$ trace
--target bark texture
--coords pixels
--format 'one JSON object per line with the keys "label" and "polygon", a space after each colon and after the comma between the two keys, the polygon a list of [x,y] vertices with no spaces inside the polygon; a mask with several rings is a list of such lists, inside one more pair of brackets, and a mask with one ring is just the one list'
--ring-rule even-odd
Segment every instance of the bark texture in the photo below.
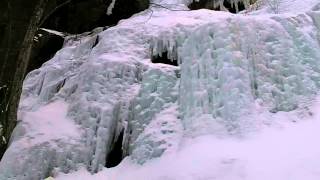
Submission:
{"label": "bark texture", "polygon": [[1,15],[0,20],[0,31],[3,38],[0,41],[0,88],[1,86],[0,95],[0,119],[1,129],[0,136],[1,134],[0,145],[0,157],[3,154],[7,146],[11,133],[17,122],[17,109],[20,96],[22,83],[27,70],[30,59],[30,56],[33,38],[42,17],[47,0],[30,0],[33,2],[21,0],[6,0],[1,1],[0,8]]}

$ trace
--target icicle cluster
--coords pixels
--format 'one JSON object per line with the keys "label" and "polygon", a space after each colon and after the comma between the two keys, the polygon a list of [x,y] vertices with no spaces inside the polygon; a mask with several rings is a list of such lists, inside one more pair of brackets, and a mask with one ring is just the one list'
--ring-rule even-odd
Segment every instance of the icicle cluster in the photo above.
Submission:
{"label": "icicle cluster", "polygon": [[201,27],[188,38],[179,51],[182,62],[181,66],[180,105],[183,116],[184,127],[192,131],[203,128],[208,133],[217,133],[217,127],[225,126],[221,129],[233,133],[238,133],[251,122],[243,122],[249,119],[248,115],[254,113],[253,106],[255,102],[259,102],[263,106],[268,108],[270,112],[289,111],[297,108],[301,100],[312,97],[317,93],[320,86],[320,67],[318,46],[316,40],[316,29],[308,34],[301,31],[294,21],[298,21],[302,24],[312,24],[312,19],[307,16],[302,16],[293,21],[281,19],[270,20],[262,23],[258,22],[254,19],[233,19],[226,25],[215,23]]}
{"label": "icicle cluster", "polygon": [[167,52],[167,58],[170,60],[179,60],[178,51],[178,46],[182,44],[182,43],[185,39],[185,36],[182,35],[178,36],[172,37],[172,35],[168,36],[167,34],[161,34],[160,36],[156,38],[152,38],[150,42],[150,46],[151,56],[159,56],[161,57],[164,52]]}
{"label": "icicle cluster", "polygon": [[[220,8],[220,10],[227,10],[224,5],[224,2],[227,1],[231,6],[231,8],[235,8],[237,13],[238,11],[239,13],[239,3],[242,3],[244,5],[245,9],[247,9],[251,6],[249,5],[252,4],[256,1],[254,0],[208,0],[208,2],[212,3],[212,7],[216,9]],[[195,0],[194,1],[198,2],[201,0]]]}

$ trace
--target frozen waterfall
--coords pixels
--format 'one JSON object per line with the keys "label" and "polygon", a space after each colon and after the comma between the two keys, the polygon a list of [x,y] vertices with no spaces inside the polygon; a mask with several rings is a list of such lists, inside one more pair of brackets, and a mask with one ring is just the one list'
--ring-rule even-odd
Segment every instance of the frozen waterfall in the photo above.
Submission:
{"label": "frozen waterfall", "polygon": [[[121,148],[117,149],[119,158],[139,164],[147,163],[151,160],[178,151],[187,138],[195,138],[205,135],[212,135],[219,138],[232,137],[239,138],[277,123],[277,118],[283,115],[294,116],[294,120],[311,115],[311,103],[316,99],[320,86],[320,49],[319,45],[320,31],[320,3],[315,0],[308,0],[310,6],[294,14],[294,8],[287,10],[287,14],[268,14],[266,8],[252,13],[235,15],[230,13],[206,10],[188,11],[173,11],[157,7],[152,7],[103,31],[97,28],[94,33],[68,37],[63,48],[50,60],[40,68],[28,74],[24,82],[22,97],[19,110],[19,122],[15,130],[9,147],[0,163],[0,180],[35,180],[70,172],[83,168],[90,173],[104,172],[110,154],[114,149],[117,143],[121,142]],[[177,61],[178,66],[160,63],[152,63],[151,57],[165,55],[169,61]],[[183,1],[176,1],[182,3],[176,6],[183,9],[187,8]],[[293,0],[296,9],[301,3]],[[226,164],[234,162],[230,159]]]}

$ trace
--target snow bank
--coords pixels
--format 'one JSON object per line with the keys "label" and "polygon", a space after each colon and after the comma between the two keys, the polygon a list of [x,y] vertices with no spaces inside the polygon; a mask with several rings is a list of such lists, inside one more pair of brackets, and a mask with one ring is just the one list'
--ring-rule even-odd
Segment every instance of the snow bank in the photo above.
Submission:
{"label": "snow bank", "polygon": [[92,176],[83,169],[77,172],[65,175],[61,174],[55,179],[60,180],[70,180],[76,178],[80,180],[94,180],[111,179],[132,180],[132,178],[142,180],[178,180],[182,179],[187,180],[210,179],[229,180],[282,180],[286,179],[299,180],[303,179],[308,180],[315,180],[319,179],[320,166],[320,146],[317,138],[320,134],[318,129],[320,126],[319,101],[314,106],[312,112],[315,113],[312,117],[308,118],[303,122],[295,123],[289,123],[285,118],[289,115],[282,117],[278,116],[274,119],[282,122],[281,126],[266,129],[249,137],[243,138],[219,138],[209,135],[186,139],[182,142],[180,148],[177,152],[168,154],[147,163],[142,166],[138,166],[127,160],[115,168],[104,170]]}
{"label": "snow bank", "polygon": [[20,111],[20,115],[23,116],[23,122],[19,123],[15,129],[12,141],[10,145],[11,150],[6,152],[0,164],[0,179],[43,179],[52,173],[48,171],[58,168],[57,171],[62,171],[67,172],[73,166],[76,168],[71,162],[79,162],[78,160],[83,158],[76,157],[83,153],[83,148],[79,142],[81,139],[81,130],[71,119],[67,117],[67,110],[68,106],[65,102],[58,100],[42,106],[38,108],[38,109],[24,112]]}

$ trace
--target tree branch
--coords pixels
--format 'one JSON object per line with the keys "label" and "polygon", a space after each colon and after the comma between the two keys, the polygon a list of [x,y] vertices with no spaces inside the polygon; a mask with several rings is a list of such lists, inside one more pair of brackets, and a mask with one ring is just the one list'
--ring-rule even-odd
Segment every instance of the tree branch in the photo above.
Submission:
{"label": "tree branch", "polygon": [[41,27],[48,18],[59,9],[68,4],[73,0],[69,0],[65,1],[64,3],[62,3],[54,8],[49,14],[48,12],[48,15],[43,18],[38,27]]}
{"label": "tree branch", "polygon": [[[151,6],[159,7],[162,8],[167,9],[171,11],[192,11],[189,9],[171,9],[165,6],[165,5],[154,3],[150,3]],[[176,5],[174,4],[165,4],[168,5]]]}

